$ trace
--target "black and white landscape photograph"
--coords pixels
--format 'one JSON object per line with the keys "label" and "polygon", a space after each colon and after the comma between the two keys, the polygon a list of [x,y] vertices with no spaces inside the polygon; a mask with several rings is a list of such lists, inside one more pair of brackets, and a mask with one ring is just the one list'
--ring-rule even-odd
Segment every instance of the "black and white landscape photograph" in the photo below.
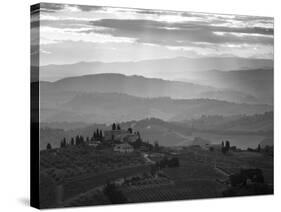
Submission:
{"label": "black and white landscape photograph", "polygon": [[[45,3],[41,3],[31,11],[31,56],[35,58],[31,64],[31,87],[39,86],[39,138],[37,142],[39,147],[39,198],[40,208],[50,208],[185,200],[274,194],[273,166],[274,144],[273,138],[274,120],[274,94],[273,90],[274,62],[274,19],[270,17],[160,10]],[[32,37],[35,32],[39,32],[39,38]]]}

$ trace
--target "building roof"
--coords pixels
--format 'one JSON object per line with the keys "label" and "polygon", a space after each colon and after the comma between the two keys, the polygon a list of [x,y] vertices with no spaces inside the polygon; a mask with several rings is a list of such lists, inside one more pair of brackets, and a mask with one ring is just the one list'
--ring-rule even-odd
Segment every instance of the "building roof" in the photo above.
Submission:
{"label": "building roof", "polygon": [[127,149],[132,148],[133,150],[133,148],[130,144],[126,143],[121,143],[123,144],[119,144],[115,145],[114,149],[115,148],[120,148]]}

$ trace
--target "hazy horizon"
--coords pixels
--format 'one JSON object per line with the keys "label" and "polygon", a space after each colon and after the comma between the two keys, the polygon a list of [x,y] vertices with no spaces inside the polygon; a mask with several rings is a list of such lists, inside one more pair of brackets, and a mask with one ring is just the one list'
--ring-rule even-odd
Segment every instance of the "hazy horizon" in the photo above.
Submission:
{"label": "hazy horizon", "polygon": [[[164,57],[153,59],[149,59],[123,60],[104,61],[100,60],[82,60],[74,62],[67,63],[63,62],[53,63],[44,64],[40,64],[40,67],[46,66],[65,65],[72,65],[80,63],[121,63],[128,63],[132,62],[134,63],[148,61],[166,60],[177,59],[225,59],[229,58],[244,59],[248,59],[265,60],[274,61],[273,58],[255,58],[239,57],[227,56],[223,57],[209,56],[196,57],[182,56],[177,56],[173,57]],[[225,71],[227,70],[222,70]]]}

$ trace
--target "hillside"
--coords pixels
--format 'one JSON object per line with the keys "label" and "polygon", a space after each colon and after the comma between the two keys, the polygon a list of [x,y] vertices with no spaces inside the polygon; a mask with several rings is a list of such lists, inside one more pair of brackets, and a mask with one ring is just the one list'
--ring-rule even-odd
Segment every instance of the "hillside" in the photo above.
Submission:
{"label": "hillside", "polygon": [[[191,135],[190,129],[184,126],[180,126],[176,124],[163,121],[162,120],[153,118],[154,119],[146,119],[138,121],[122,122],[120,125],[122,129],[127,129],[131,126],[135,131],[139,131],[143,140],[148,141],[152,143],[157,141],[162,145],[176,145],[186,139],[184,137]],[[112,127],[108,125],[90,124],[85,127],[69,130],[57,129],[45,127],[52,124],[45,124],[40,129],[40,149],[46,148],[47,143],[51,143],[52,147],[59,147],[60,141],[65,137],[69,141],[70,138],[78,135],[82,135],[85,137],[91,137],[94,131],[98,128],[104,130],[108,130]]]}
{"label": "hillside", "polygon": [[242,132],[272,132],[273,130],[273,112],[271,111],[272,112],[267,112],[262,114],[246,115],[239,115],[226,117],[224,116],[217,116],[219,115],[213,116],[203,116],[198,119],[196,119],[185,121],[185,123],[189,127],[191,127],[195,129],[204,130],[216,130],[233,132],[237,131]]}
{"label": "hillside", "polygon": [[[272,137],[272,128],[270,127],[273,122],[272,117],[272,113],[268,111],[268,113],[250,116],[233,116],[229,117],[217,116],[208,116],[202,117],[196,120],[192,120],[193,125],[190,125],[191,122],[169,122],[154,118],[144,119],[137,121],[120,122],[121,129],[128,129],[130,126],[135,131],[139,131],[143,140],[152,143],[156,141],[161,145],[169,146],[186,145],[196,145],[204,143],[219,143],[223,140],[226,139],[230,140],[232,144],[245,148],[248,147],[256,147],[258,143],[262,142],[262,145],[273,143],[273,139],[266,139]],[[110,125],[98,124],[83,124],[84,126],[80,128],[69,129],[67,130],[51,128],[54,127],[51,123],[44,123],[40,129],[40,148],[45,149],[48,142],[54,147],[58,147],[61,140],[64,136],[69,141],[71,137],[78,135],[82,135],[85,137],[91,137],[97,128],[104,130],[112,129]],[[70,127],[69,123],[56,123],[56,126],[60,126],[64,128]],[[266,132],[268,129],[271,133]],[[211,128],[206,126],[214,126]],[[202,125],[203,122],[206,125]]]}
{"label": "hillside", "polygon": [[118,122],[143,119],[153,117],[162,119],[166,121],[181,121],[200,117],[203,115],[220,115],[227,116],[243,114],[251,115],[258,113],[263,113],[272,110],[272,106],[268,105],[248,104],[240,104],[223,101],[206,99],[172,99],[167,97],[155,98],[144,98],[132,96],[124,94],[112,93],[83,93],[70,95],[69,98],[61,93],[63,98],[58,100],[58,96],[52,96],[44,97],[48,94],[42,94],[40,108],[41,106],[41,122],[75,122],[98,123],[110,123],[117,120]]}
{"label": "hillside", "polygon": [[[233,71],[220,71],[216,70],[199,72],[194,72],[190,73],[186,79],[181,79],[181,80],[189,82],[197,83],[203,85],[212,86],[217,88],[224,92],[228,90],[228,95],[233,95],[233,99],[237,98],[236,95],[240,92],[244,93],[249,94],[249,96],[243,96],[247,98],[245,100],[252,101],[252,100],[269,104],[273,105],[273,86],[274,82],[273,77],[274,72],[273,69],[266,69],[238,70],[240,69]],[[216,93],[209,91],[210,96],[223,96],[223,92]],[[231,94],[229,91],[236,91],[236,93]]]}
{"label": "hillside", "polygon": [[66,91],[70,92],[114,92],[127,94],[140,97],[160,97],[183,98],[210,98],[219,100],[223,100],[240,103],[263,103],[272,104],[273,96],[273,70],[243,70],[241,71],[208,71],[190,72],[187,76],[189,78],[181,78],[177,81],[164,80],[159,78],[147,78],[142,76],[117,74],[109,73],[98,74],[78,76],[66,78],[53,82],[41,81],[40,88],[41,92],[45,92],[54,94],[58,92]]}
{"label": "hillside", "polygon": [[[230,57],[226,58],[192,58],[178,57],[176,58],[140,61],[134,62],[114,62],[110,63],[98,62],[82,62],[73,64],[49,65],[40,67],[40,80],[55,82],[52,87],[59,89],[63,88],[67,90],[71,90],[87,92],[118,92],[143,97],[152,97],[167,96],[173,98],[204,98],[208,96],[215,99],[243,103],[262,103],[273,104],[273,61],[264,59],[234,58]],[[135,76],[136,73],[141,76]],[[70,87],[73,83],[73,88]]]}
{"label": "hillside", "polygon": [[53,82],[44,82],[40,84],[40,89],[41,93],[55,94],[61,92],[70,92],[91,93],[95,92],[108,93],[122,93],[131,95],[139,97],[161,97],[184,98],[194,98],[198,97],[201,93],[209,91],[215,91],[217,90],[209,86],[203,86],[196,84],[186,82],[172,81],[165,80],[154,78],[147,78],[140,76],[128,76],[120,74],[96,74],[94,75],[87,75],[75,77],[66,78]]}

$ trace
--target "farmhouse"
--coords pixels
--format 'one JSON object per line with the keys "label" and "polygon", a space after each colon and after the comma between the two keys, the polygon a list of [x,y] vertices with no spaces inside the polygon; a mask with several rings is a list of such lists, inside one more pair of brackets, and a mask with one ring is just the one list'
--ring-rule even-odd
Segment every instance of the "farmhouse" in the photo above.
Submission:
{"label": "farmhouse", "polygon": [[137,134],[129,134],[127,135],[122,139],[126,142],[136,142],[139,137]]}
{"label": "farmhouse", "polygon": [[99,141],[95,141],[97,140],[92,141],[90,140],[88,144],[89,144],[89,146],[97,147],[100,143],[101,145],[101,142]]}
{"label": "farmhouse", "polygon": [[115,145],[114,150],[114,151],[124,153],[129,153],[134,151],[133,147],[129,144],[127,143],[121,143],[123,144],[119,144]]}
{"label": "farmhouse", "polygon": [[104,133],[104,139],[106,140],[110,140],[123,141],[125,136],[129,135],[130,133],[126,130],[121,129],[119,130],[105,130]]}
{"label": "farmhouse", "polygon": [[137,141],[137,140],[139,136],[135,133],[130,132],[127,130],[119,129],[121,130],[105,130],[104,133],[104,138],[106,141],[111,140],[123,142],[133,142]]}

